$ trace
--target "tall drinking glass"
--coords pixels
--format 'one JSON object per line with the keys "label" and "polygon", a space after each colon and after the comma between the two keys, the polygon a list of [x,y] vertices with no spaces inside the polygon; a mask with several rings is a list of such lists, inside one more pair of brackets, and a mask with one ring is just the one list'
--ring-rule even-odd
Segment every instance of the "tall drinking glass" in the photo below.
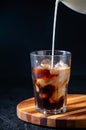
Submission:
{"label": "tall drinking glass", "polygon": [[71,52],[63,50],[55,50],[54,53],[53,57],[52,55],[52,51],[50,50],[41,50],[39,51],[35,51],[30,53],[31,62],[32,76],[33,85],[34,89],[35,105],[36,111],[46,114],[46,113],[55,114],[59,113],[66,112],[67,100],[67,93],[68,85],[70,77],[71,61]]}

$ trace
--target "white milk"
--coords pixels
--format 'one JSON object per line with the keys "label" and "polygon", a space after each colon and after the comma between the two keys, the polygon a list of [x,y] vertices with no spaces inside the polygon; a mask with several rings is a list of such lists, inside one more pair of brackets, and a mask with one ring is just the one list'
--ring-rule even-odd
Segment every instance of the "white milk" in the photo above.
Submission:
{"label": "white milk", "polygon": [[53,27],[53,31],[52,44],[52,57],[51,64],[51,68],[53,68],[53,63],[54,57],[54,53],[55,41],[55,34],[56,24],[56,20],[57,12],[58,8],[59,0],[56,0],[55,5],[54,18]]}
{"label": "white milk", "polygon": [[56,20],[58,7],[59,1],[61,2],[68,7],[74,10],[74,11],[78,11],[77,12],[86,14],[86,0],[56,0],[55,3],[55,7],[54,16],[53,29],[52,43],[52,57],[51,64],[51,68],[53,68],[54,52],[55,42],[55,34],[56,24]]}

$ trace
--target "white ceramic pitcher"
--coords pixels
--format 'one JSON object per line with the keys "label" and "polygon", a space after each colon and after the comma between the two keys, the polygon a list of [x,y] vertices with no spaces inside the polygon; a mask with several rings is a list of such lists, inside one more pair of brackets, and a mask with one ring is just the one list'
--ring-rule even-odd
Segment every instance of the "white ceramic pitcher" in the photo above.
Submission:
{"label": "white ceramic pitcher", "polygon": [[58,0],[60,1],[65,5],[70,8],[74,10],[75,11],[79,12],[80,13],[86,14],[86,0]]}

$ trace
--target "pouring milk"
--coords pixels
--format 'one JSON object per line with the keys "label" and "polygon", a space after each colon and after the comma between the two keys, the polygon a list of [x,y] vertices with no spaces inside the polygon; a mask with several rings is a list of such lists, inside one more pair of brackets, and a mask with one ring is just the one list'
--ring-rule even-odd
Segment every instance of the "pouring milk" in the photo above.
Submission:
{"label": "pouring milk", "polygon": [[56,0],[55,3],[55,7],[54,16],[53,29],[52,43],[52,57],[51,64],[51,68],[53,68],[53,62],[54,58],[53,60],[54,53],[55,41],[55,35],[56,23],[56,19],[57,15],[58,11],[57,13],[58,7],[59,2],[61,2],[68,7],[73,10],[79,13],[85,14],[86,16],[86,0]]}

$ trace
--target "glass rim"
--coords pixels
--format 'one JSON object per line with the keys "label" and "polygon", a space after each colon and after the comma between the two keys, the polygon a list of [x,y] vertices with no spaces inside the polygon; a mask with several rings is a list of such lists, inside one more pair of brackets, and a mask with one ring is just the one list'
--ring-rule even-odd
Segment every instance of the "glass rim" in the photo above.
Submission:
{"label": "glass rim", "polygon": [[[52,56],[52,51],[53,50],[36,50],[31,52],[30,51],[30,55],[35,56]],[[71,52],[66,50],[59,50],[61,49],[57,50],[59,49],[56,50],[56,49],[53,51],[59,54],[54,54],[54,56],[63,56],[67,55],[71,56]],[[38,54],[38,52],[45,52],[43,51],[47,52],[51,52],[50,54],[46,54],[42,53],[43,54]]]}

